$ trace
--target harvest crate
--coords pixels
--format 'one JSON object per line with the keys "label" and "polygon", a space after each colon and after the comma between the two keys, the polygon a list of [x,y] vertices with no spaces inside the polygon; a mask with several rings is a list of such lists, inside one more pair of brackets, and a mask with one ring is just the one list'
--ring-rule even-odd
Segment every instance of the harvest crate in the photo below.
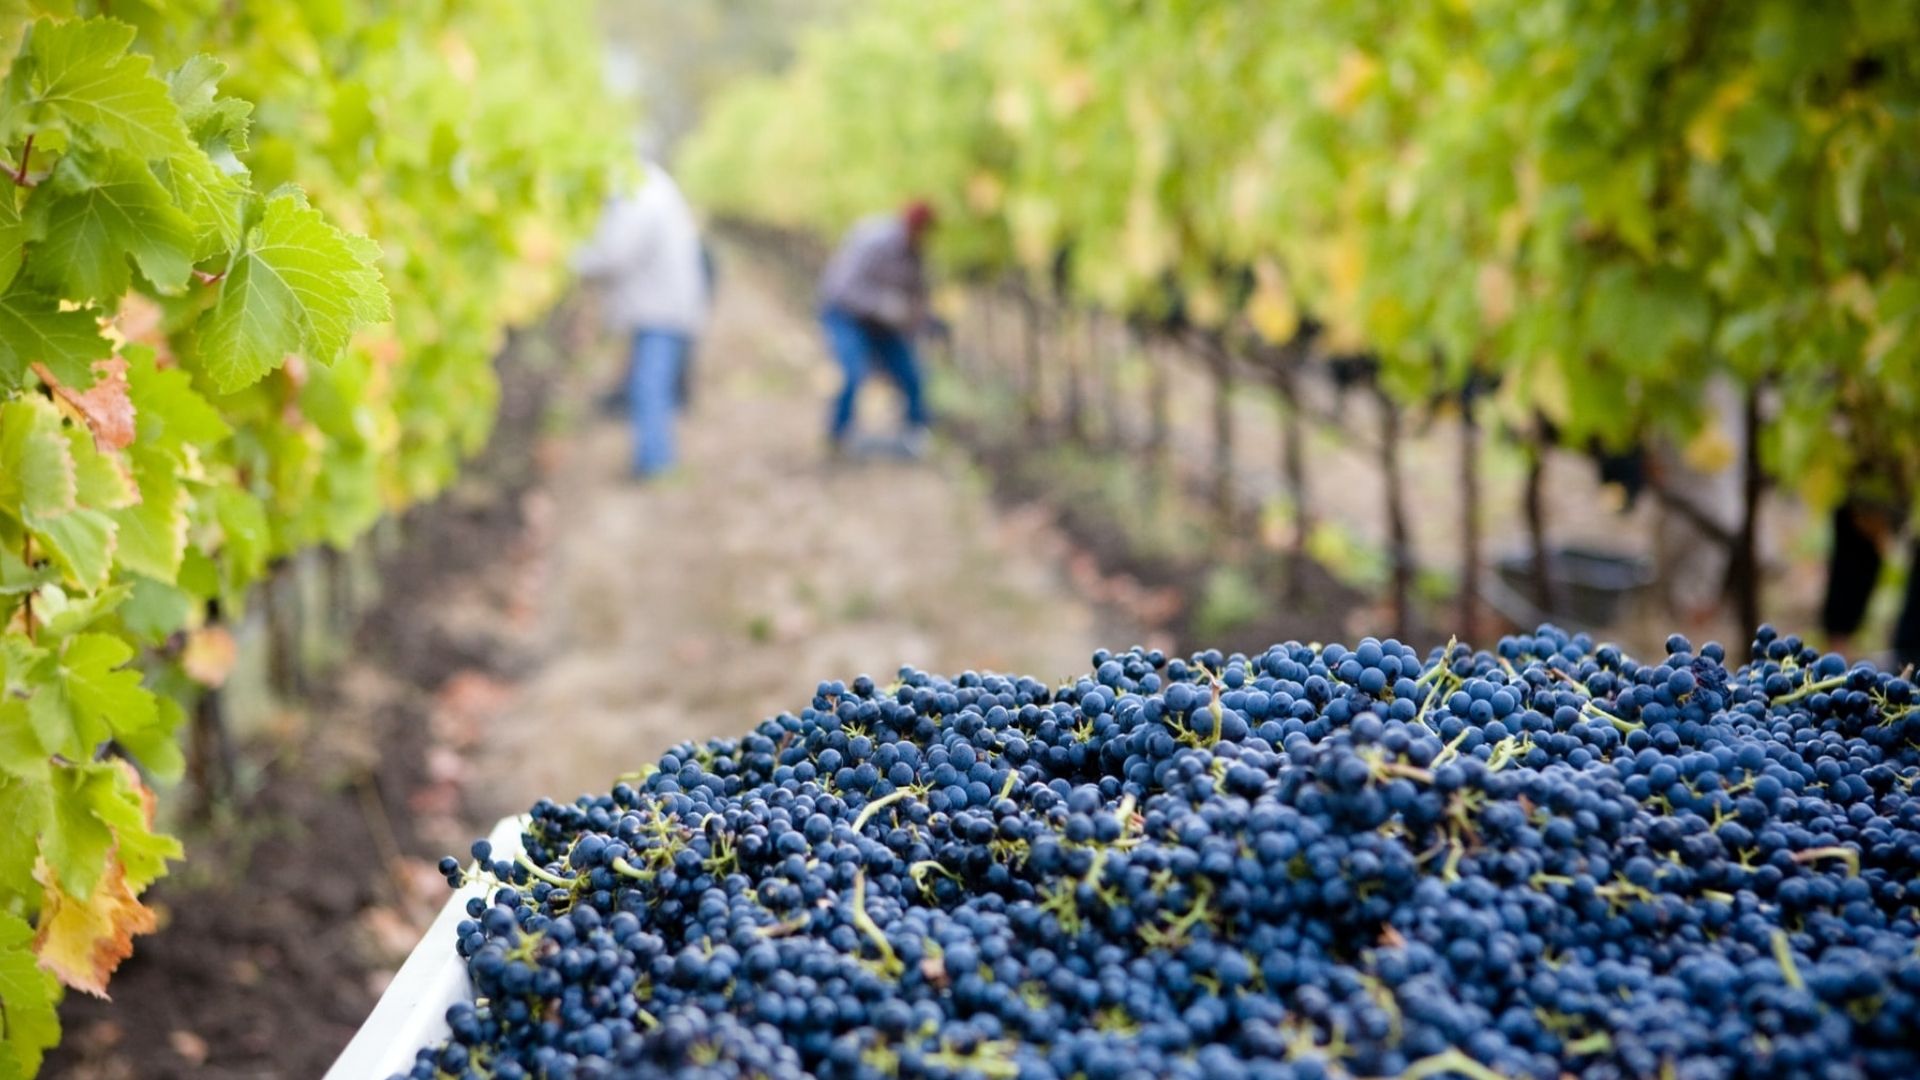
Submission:
{"label": "harvest crate", "polygon": [[[443,1039],[449,1031],[444,1014],[450,1005],[473,996],[465,964],[455,949],[455,927],[465,918],[468,899],[487,895],[488,886],[473,883],[454,893],[404,963],[364,1023],[325,1076],[325,1080],[380,1080],[411,1069],[417,1049]],[[516,815],[499,821],[488,836],[497,858],[511,858],[521,850],[520,835],[524,820]]]}

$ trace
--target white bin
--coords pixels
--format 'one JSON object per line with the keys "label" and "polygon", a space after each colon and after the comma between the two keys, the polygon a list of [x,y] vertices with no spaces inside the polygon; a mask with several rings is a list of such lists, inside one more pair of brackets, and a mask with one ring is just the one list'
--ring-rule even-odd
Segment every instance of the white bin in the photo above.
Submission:
{"label": "white bin", "polygon": [[[452,1004],[473,997],[465,963],[456,950],[455,931],[459,922],[469,917],[465,908],[470,897],[488,897],[490,887],[476,882],[455,892],[401,967],[361,1028],[325,1075],[325,1080],[379,1080],[409,1071],[419,1048],[440,1042],[449,1032],[444,1014]],[[520,835],[526,818],[517,816],[500,820],[489,837],[496,859],[511,859],[521,850]]]}

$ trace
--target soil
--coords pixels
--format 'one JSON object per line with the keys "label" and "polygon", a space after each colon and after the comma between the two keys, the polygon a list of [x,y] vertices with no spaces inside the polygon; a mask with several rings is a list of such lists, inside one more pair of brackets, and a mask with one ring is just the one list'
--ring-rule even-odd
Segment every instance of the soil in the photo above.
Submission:
{"label": "soil", "polygon": [[[502,361],[505,412],[492,445],[450,494],[405,519],[403,542],[382,561],[383,599],[359,624],[347,662],[307,680],[313,695],[245,726],[265,733],[237,749],[248,781],[205,825],[186,831],[189,859],[148,895],[164,919],[114,978],[112,1004],[71,995],[62,1010],[68,1036],[43,1074],[87,1080],[318,1077],[344,1046],[447,893],[431,864],[538,798],[599,790],[679,741],[744,731],[766,715],[805,704],[817,680],[899,668],[1016,670],[1052,679],[1083,670],[1094,647],[1166,643],[1148,620],[1101,600],[1107,581],[1047,511],[1002,495],[950,444],[923,462],[829,460],[821,442],[824,406],[835,378],[809,319],[766,267],[726,249],[713,334],[702,346],[676,474],[644,485],[629,478],[627,425],[590,405],[617,383],[622,362],[612,348],[557,329],[519,339]],[[863,402],[862,425],[882,432],[898,406],[879,386]]]}

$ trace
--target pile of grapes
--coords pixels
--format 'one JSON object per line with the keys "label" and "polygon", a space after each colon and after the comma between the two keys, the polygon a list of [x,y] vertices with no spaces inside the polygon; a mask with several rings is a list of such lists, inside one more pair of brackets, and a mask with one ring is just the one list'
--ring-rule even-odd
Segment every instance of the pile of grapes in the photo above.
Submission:
{"label": "pile of grapes", "polygon": [[1746,665],[1730,671],[1722,647],[1673,637],[1655,664],[1546,626],[1481,653],[1457,644],[1423,659],[1399,642],[1273,647],[1260,656],[1095,654],[1093,672],[1064,686],[971,672],[949,680],[905,669],[894,684],[821,682],[809,708],[767,720],[744,738],[683,745],[602,796],[534,806],[518,857],[441,864],[452,883],[488,882],[458,932],[478,1000],[453,1007],[449,1041],[420,1052],[410,1077],[961,1078],[1531,1078],[1920,1077],[1920,709],[1909,681],[1760,630]]}

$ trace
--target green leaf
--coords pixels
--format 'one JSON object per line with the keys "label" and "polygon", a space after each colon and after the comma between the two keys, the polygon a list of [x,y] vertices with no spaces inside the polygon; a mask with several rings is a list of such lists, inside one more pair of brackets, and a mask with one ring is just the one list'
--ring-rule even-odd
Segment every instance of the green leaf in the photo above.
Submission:
{"label": "green leaf", "polygon": [[178,369],[158,369],[151,350],[129,349],[127,353],[130,394],[136,413],[139,444],[174,449],[189,444],[207,446],[225,440],[233,431],[220,414],[193,388],[191,376]]}
{"label": "green leaf", "polygon": [[37,395],[0,404],[0,511],[27,524],[74,511],[77,505],[77,482],[74,464],[58,412],[50,402]]}
{"label": "green leaf", "polygon": [[139,493],[132,480],[115,459],[99,450],[90,434],[80,426],[67,425],[62,428],[74,466],[76,500],[79,506],[94,509],[116,509],[137,503]]}
{"label": "green leaf", "polygon": [[217,83],[228,72],[228,64],[214,57],[202,54],[192,57],[168,78],[169,91],[191,136],[224,171],[240,173],[246,170],[236,155],[246,150],[249,122],[253,104],[243,99],[219,96]]}
{"label": "green leaf", "polygon": [[147,729],[160,721],[155,696],[143,687],[139,670],[121,667],[133,657],[133,648],[116,636],[87,632],[70,638],[62,655],[45,657],[29,672],[36,689],[28,702],[29,716],[42,747],[72,760],[90,760],[96,748],[120,732]]}
{"label": "green leaf", "polygon": [[269,199],[260,220],[226,272],[217,301],[199,322],[192,350],[200,366],[220,391],[229,392],[248,386],[279,366],[291,352],[321,363],[331,362],[357,328],[389,318],[390,305],[376,265],[380,251],[371,241],[338,230],[296,195],[284,194]]}
{"label": "green leaf", "polygon": [[192,140],[202,149],[202,155],[168,159],[155,166],[160,178],[194,222],[199,241],[198,257],[206,257],[235,247],[241,239],[243,202],[248,190],[245,165],[236,156],[246,148],[251,102],[217,96],[217,80],[226,73],[226,64],[205,55],[193,57],[169,78],[170,91]]}
{"label": "green leaf", "polygon": [[92,724],[102,725],[115,732],[143,729],[158,723],[156,697],[141,685],[141,674],[138,669],[125,667],[134,657],[134,649],[122,639],[107,634],[89,633],[76,636],[68,642],[63,660],[68,694],[77,713]]}
{"label": "green leaf", "polygon": [[[157,581],[135,573],[131,577],[131,594],[118,611],[122,627],[138,640],[150,644],[157,644],[185,625],[196,604],[196,598],[178,586]],[[167,699],[160,698],[163,708]]]}
{"label": "green leaf", "polygon": [[30,238],[35,242],[30,266],[35,278],[68,298],[112,302],[127,292],[130,283],[129,256],[153,285],[168,293],[184,287],[191,272],[196,241],[194,223],[183,214],[144,162],[123,154],[98,154],[84,167],[75,155],[63,159],[49,180],[36,188],[27,205],[26,218]]}
{"label": "green leaf", "polygon": [[73,585],[88,590],[105,588],[110,578],[118,524],[105,511],[81,508],[57,517],[41,520],[32,526],[32,531],[53,563],[61,568],[64,578]]}
{"label": "green leaf", "polygon": [[62,125],[79,141],[128,152],[149,160],[192,151],[178,110],[165,84],[151,73],[151,58],[126,52],[136,36],[134,27],[106,18],[62,21],[39,20],[31,27],[23,54],[15,61],[25,75],[25,109],[31,131]]}
{"label": "green leaf", "polygon": [[30,363],[40,361],[65,385],[79,390],[93,384],[92,362],[110,356],[112,347],[100,334],[96,315],[89,309],[62,310],[58,298],[26,288],[17,280],[12,289],[0,297],[0,394],[18,388],[24,381]]}
{"label": "green leaf", "polygon": [[[17,596],[32,592],[56,580],[58,575],[47,567],[30,567],[9,548],[0,547],[0,596]],[[4,667],[0,665],[0,672],[4,672]]]}
{"label": "green leaf", "polygon": [[178,477],[180,463],[176,456],[144,442],[129,449],[140,502],[113,512],[119,528],[115,558],[122,567],[169,585],[176,580],[187,542],[189,498]]}
{"label": "green leaf", "polygon": [[177,780],[184,773],[185,761],[178,734],[185,721],[185,713],[179,702],[170,697],[157,697],[158,721],[153,726],[121,733],[115,741],[151,774],[165,781]]}
{"label": "green leaf", "polygon": [[0,903],[10,896],[38,900],[41,890],[32,875],[42,837],[46,834],[52,813],[51,783],[0,777]]}
{"label": "green leaf", "polygon": [[41,841],[41,853],[53,869],[65,891],[80,900],[87,900],[105,873],[108,856],[115,840],[112,831],[96,812],[96,805],[113,795],[112,766],[76,765],[56,770],[54,775],[51,822]]}
{"label": "green leaf", "polygon": [[[0,1051],[0,1060],[11,1064],[16,1076],[32,1076],[39,1070],[45,1051],[59,1043],[61,1029],[57,1009],[60,992],[58,981],[40,967],[33,948],[34,930],[28,923],[12,914],[0,913],[0,1001],[5,1003],[4,1049]],[[0,1076],[4,1076],[9,1064],[0,1064]]]}
{"label": "green leaf", "polygon": [[[127,884],[136,894],[164,874],[167,860],[181,858],[182,848],[177,838],[153,832],[148,822],[142,791],[132,770],[111,764],[88,766],[93,775],[88,780],[94,814],[111,828],[118,843],[118,853],[126,874]],[[183,715],[176,706],[172,715],[174,726],[161,731],[157,726],[150,726],[147,731],[170,738]]]}
{"label": "green leaf", "polygon": [[18,780],[45,782],[48,775],[48,753],[39,741],[28,716],[26,703],[18,699],[0,700],[0,773]]}
{"label": "green leaf", "polygon": [[23,246],[27,237],[27,229],[19,210],[14,190],[0,191],[0,291],[7,289],[13,281],[23,262]]}
{"label": "green leaf", "polygon": [[101,591],[72,597],[57,587],[42,589],[37,600],[36,611],[45,633],[56,638],[70,637],[90,627],[113,612],[130,595],[131,589],[124,585],[117,585]]}
{"label": "green leaf", "polygon": [[272,528],[265,508],[258,499],[244,491],[233,488],[220,488],[214,494],[214,513],[223,534],[220,554],[232,580],[253,581],[263,573],[271,550]]}

